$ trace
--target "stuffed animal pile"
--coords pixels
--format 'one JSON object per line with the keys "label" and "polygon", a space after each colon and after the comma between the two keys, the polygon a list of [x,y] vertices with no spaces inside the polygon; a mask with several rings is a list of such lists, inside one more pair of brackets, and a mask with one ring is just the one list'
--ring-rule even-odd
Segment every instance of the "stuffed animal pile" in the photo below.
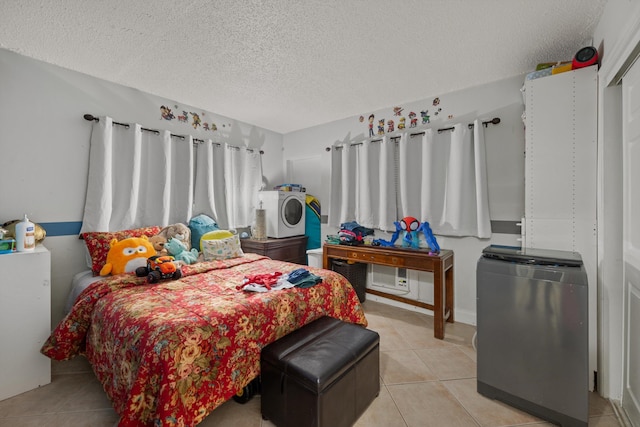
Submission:
{"label": "stuffed animal pile", "polygon": [[[179,223],[168,226],[160,230],[157,235],[125,238],[119,241],[115,238],[111,240],[106,262],[100,271],[100,276],[114,275],[125,273],[135,273],[139,267],[147,267],[147,261],[150,257],[170,255],[180,264],[190,265],[198,261],[202,248],[199,240],[200,250],[192,245],[192,234],[190,228],[184,224]],[[235,235],[230,231],[217,229],[202,235],[202,240],[214,240],[227,238]]]}

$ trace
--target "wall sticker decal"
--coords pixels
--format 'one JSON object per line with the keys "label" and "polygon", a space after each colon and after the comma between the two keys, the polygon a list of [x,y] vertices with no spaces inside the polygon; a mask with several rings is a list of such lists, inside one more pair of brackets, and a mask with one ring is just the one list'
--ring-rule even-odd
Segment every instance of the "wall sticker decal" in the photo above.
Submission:
{"label": "wall sticker decal", "polygon": [[[204,122],[203,119],[206,115],[206,112],[195,113],[184,110],[178,105],[173,106],[175,110],[182,111],[182,114],[175,116],[171,108],[166,105],[160,105],[161,120],[172,121],[177,118],[177,122],[180,123],[188,124],[195,129],[202,128],[202,130],[214,132],[218,131],[218,125],[213,122]],[[226,124],[222,124],[222,127],[226,127],[231,128],[231,123]]]}

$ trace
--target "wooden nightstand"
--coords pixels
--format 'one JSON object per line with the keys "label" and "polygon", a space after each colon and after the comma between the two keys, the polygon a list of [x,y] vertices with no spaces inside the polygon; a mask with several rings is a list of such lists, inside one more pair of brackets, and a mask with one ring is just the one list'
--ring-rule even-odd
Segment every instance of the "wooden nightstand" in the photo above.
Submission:
{"label": "wooden nightstand", "polygon": [[244,239],[240,239],[243,252],[255,253],[267,256],[273,259],[285,261],[299,264],[306,265],[306,254],[307,236],[296,236],[294,237],[275,239],[270,238],[266,240]]}

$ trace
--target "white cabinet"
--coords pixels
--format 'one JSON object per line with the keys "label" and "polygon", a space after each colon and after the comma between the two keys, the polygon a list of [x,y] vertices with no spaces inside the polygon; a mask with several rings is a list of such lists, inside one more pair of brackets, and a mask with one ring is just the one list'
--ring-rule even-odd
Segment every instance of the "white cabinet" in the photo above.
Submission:
{"label": "white cabinet", "polygon": [[589,67],[573,71],[528,81],[525,86],[526,114],[525,202],[525,246],[582,252],[583,257],[595,250],[596,222],[597,122],[597,67]]}
{"label": "white cabinet", "polygon": [[523,226],[523,243],[524,247],[574,251],[581,254],[587,272],[589,291],[589,348],[590,372],[596,370],[597,340],[597,230],[596,203],[597,175],[597,66],[592,66],[525,82],[526,129],[525,136],[525,216]]}
{"label": "white cabinet", "polygon": [[51,287],[50,283],[51,267],[50,253],[43,245],[38,245],[34,252],[22,252],[0,255],[0,401],[51,382],[51,360],[40,353],[40,349],[51,332]]}

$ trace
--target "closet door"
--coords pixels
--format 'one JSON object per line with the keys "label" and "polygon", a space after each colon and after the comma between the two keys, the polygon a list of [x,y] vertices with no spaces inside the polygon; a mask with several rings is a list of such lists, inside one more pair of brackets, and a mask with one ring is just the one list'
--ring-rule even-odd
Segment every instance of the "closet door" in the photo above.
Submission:
{"label": "closet door", "polygon": [[[597,160],[597,66],[592,66],[572,71],[527,81],[525,85],[526,128],[525,135],[525,209],[523,247],[572,251],[580,253],[587,271],[589,291],[589,372],[597,371],[597,227],[596,212]],[[593,377],[590,376],[590,389],[593,389]]]}
{"label": "closet door", "polygon": [[624,268],[623,297],[623,325],[624,329],[623,348],[624,359],[623,372],[623,393],[622,406],[634,425],[640,425],[640,170],[638,166],[640,162],[640,63],[636,62],[623,78],[623,238],[623,264]]}

